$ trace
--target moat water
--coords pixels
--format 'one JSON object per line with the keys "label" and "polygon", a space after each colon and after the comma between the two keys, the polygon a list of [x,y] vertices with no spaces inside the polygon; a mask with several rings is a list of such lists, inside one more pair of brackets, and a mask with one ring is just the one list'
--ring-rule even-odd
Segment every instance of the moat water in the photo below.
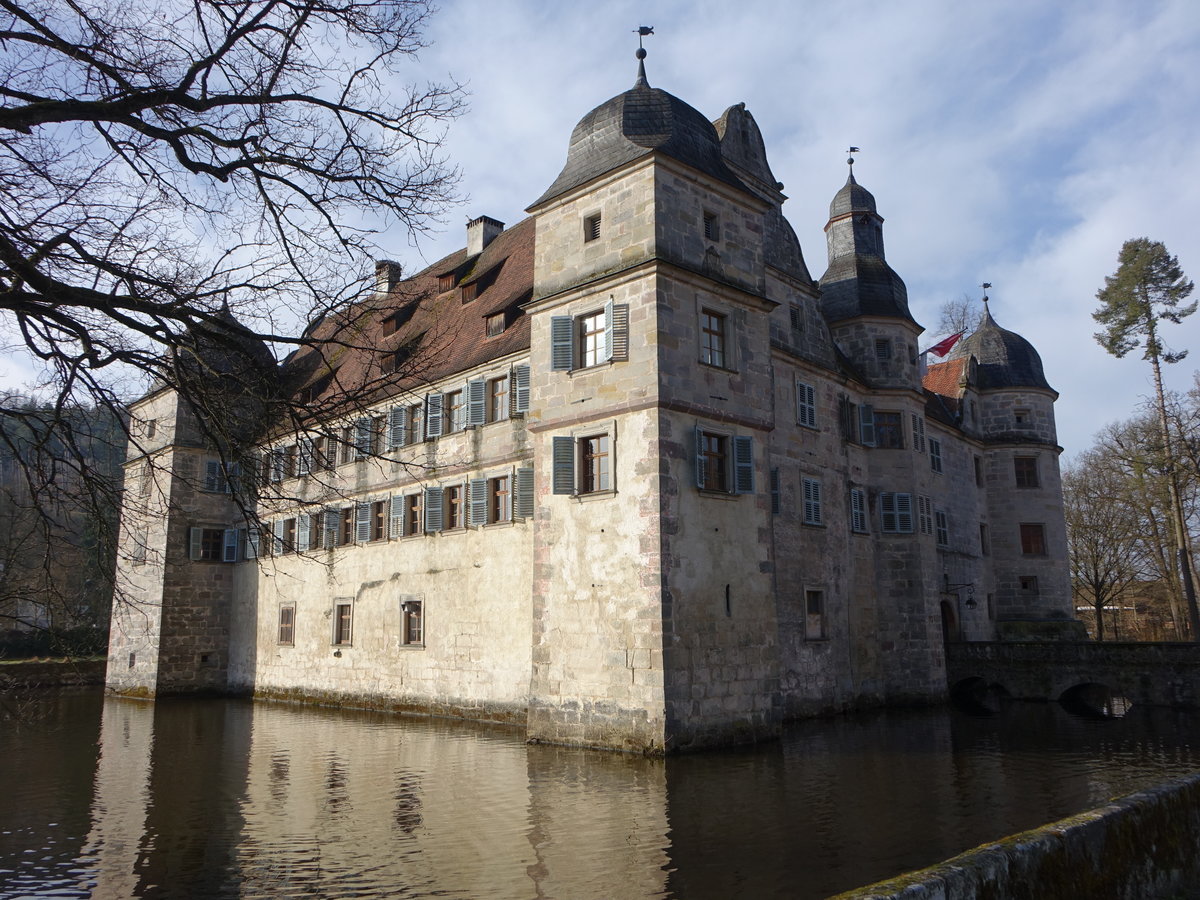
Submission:
{"label": "moat water", "polygon": [[1015,704],[987,719],[945,709],[864,714],[790,725],[782,741],[757,748],[661,760],[524,744],[518,732],[456,722],[234,701],[121,701],[88,690],[5,700],[0,742],[0,897],[193,898],[553,898],[557,900],[819,898],[947,858],[970,847],[1080,811],[1156,782],[1200,769],[1200,718],[1155,709],[1106,720],[1077,718],[1056,705]]}

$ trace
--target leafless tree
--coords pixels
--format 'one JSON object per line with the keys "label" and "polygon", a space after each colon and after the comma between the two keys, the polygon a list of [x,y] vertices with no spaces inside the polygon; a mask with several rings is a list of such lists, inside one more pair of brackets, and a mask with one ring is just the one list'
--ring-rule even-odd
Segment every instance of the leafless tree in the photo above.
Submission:
{"label": "leafless tree", "polygon": [[[336,356],[361,347],[361,320],[372,314],[374,237],[392,226],[410,236],[422,234],[454,198],[458,175],[440,153],[444,128],[463,108],[459,84],[416,81],[414,67],[431,7],[421,0],[0,0],[0,341],[40,366],[36,410],[0,399],[0,418],[69,433],[70,409],[105,408],[127,424],[126,402],[151,386],[175,388],[231,470],[251,454],[248,425],[299,425],[339,404],[365,403],[394,371],[396,357],[338,376]],[[111,507],[118,487],[97,478],[82,448],[59,436],[54,466],[26,458],[29,487],[36,495],[66,471],[95,512]],[[297,383],[279,384],[275,355],[290,352],[304,363],[290,368],[302,382],[335,382],[321,397]],[[419,296],[386,301],[420,303]]]}
{"label": "leafless tree", "polygon": [[947,336],[963,332],[969,333],[975,330],[982,320],[983,311],[981,303],[964,293],[960,298],[944,302],[939,310],[939,319],[936,328],[936,336]]}

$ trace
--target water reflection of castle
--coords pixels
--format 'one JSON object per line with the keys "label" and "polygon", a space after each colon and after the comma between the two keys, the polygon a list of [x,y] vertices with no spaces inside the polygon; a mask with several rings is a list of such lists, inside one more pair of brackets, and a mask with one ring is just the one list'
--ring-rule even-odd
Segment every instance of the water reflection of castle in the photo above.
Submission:
{"label": "water reflection of castle", "polygon": [[[124,511],[120,577],[134,603],[115,607],[107,684],[115,691],[145,695],[207,690],[519,722],[532,739],[657,753],[774,737],[788,717],[945,696],[944,639],[989,640],[1071,618],[1052,391],[1033,346],[989,317],[923,377],[905,285],[887,263],[876,199],[851,176],[830,203],[827,270],[818,283],[809,274],[753,116],[739,103],[714,122],[648,81],[640,70],[634,87],[594,109],[575,127],[563,172],[512,229],[485,215],[467,226],[467,247],[408,279],[381,262],[374,297],[314,328],[332,343],[351,326],[372,350],[344,355],[335,378],[303,353],[286,365],[312,399],[387,361],[404,365],[371,410],[264,439],[264,471],[281,502],[262,504],[265,533],[247,525],[225,493],[220,464],[172,393],[160,390],[135,407],[144,429],[126,481],[141,493]],[[421,379],[404,375],[412,358],[422,361]]]}

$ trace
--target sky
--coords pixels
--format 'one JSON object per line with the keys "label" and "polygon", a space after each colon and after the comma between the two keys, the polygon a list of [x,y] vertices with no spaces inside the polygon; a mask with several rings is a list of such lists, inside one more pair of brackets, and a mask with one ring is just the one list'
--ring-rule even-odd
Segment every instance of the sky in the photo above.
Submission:
{"label": "sky", "polygon": [[[1056,407],[1059,438],[1067,458],[1087,448],[1104,424],[1127,418],[1154,392],[1148,365],[1137,351],[1118,361],[1094,341],[1096,292],[1115,269],[1122,242],[1143,235],[1163,242],[1191,277],[1200,277],[1196,221],[1200,205],[1200,13],[1194,1],[1172,2],[826,2],[563,2],[446,0],[429,24],[430,45],[418,60],[421,73],[466,82],[470,108],[448,134],[445,150],[462,171],[465,203],[448,214],[446,230],[413,249],[406,234],[384,235],[383,248],[412,271],[465,244],[465,221],[483,214],[514,225],[560,171],[574,124],[594,107],[634,85],[638,25],[655,26],[646,40],[648,80],[715,119],[729,106],[744,101],[762,130],[772,170],[790,198],[784,207],[815,279],[824,271],[827,205],[846,179],[846,147],[859,146],[855,177],[875,195],[884,226],[888,261],[907,283],[911,310],[931,341],[944,301],[980,296],[980,283],[990,282],[991,311],[998,324],[1026,336],[1041,353],[1048,381],[1061,395]],[[1200,362],[1200,313],[1167,331],[1167,345],[1194,355],[1168,369],[1167,386],[1186,391]]]}
{"label": "sky", "polygon": [[[943,302],[980,296],[980,283],[990,281],[991,312],[1000,325],[1026,336],[1040,352],[1048,381],[1062,394],[1056,406],[1059,440],[1069,458],[1087,448],[1104,424],[1128,418],[1153,392],[1149,366],[1137,351],[1117,361],[1094,342],[1096,295],[1126,239],[1143,236],[1164,242],[1192,277],[1200,277],[1196,216],[1200,208],[1200,11],[1194,1],[920,0],[838,3],[810,0],[568,3],[531,0],[445,0],[429,22],[429,45],[406,71],[413,79],[459,79],[469,90],[469,110],[451,126],[444,145],[448,159],[461,169],[464,202],[447,212],[445,229],[419,241],[400,231],[382,234],[380,253],[415,271],[465,244],[465,221],[484,214],[515,225],[560,171],[574,124],[591,109],[634,85],[638,25],[656,28],[646,40],[648,79],[714,119],[731,105],[744,101],[762,130],[772,170],[790,199],[783,207],[800,240],[809,269],[818,279],[826,266],[824,234],[829,202],[846,179],[846,147],[859,146],[855,177],[875,195],[884,224],[888,261],[908,285],[910,307],[931,345]],[[1168,345],[1195,354],[1167,370],[1169,388],[1189,389],[1200,360],[1199,314],[1165,334]],[[0,388],[18,389],[27,371],[13,355],[0,359]]]}

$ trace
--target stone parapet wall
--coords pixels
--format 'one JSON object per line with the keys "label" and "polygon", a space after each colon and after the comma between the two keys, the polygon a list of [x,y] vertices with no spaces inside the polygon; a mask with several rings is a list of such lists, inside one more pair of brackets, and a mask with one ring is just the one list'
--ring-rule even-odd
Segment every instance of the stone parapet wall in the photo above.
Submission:
{"label": "stone parapet wall", "polygon": [[1101,897],[1116,900],[1141,900],[1152,897],[1169,897],[1200,882],[1200,775],[1194,775],[1115,800],[1108,805],[980,847],[932,867],[839,895],[834,900],[979,900],[1002,897],[1011,900],[1070,900]]}

